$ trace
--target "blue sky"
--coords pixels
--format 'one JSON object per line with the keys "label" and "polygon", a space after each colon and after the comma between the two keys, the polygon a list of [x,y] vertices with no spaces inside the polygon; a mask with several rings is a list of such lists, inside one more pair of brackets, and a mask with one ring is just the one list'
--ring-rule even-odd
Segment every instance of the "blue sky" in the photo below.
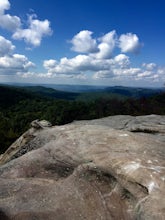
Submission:
{"label": "blue sky", "polygon": [[72,84],[111,85],[136,86],[162,86],[165,81],[165,4],[164,0],[80,0],[58,0],[30,0],[26,1],[20,0],[0,0],[0,82],[22,82],[39,83]]}

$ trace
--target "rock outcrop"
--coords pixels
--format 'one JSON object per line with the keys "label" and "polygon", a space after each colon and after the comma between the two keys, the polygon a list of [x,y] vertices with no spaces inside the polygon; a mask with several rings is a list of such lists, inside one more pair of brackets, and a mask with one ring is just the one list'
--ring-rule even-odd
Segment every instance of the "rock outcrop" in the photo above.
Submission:
{"label": "rock outcrop", "polygon": [[[17,157],[21,156],[24,153],[22,152],[26,153],[27,151],[27,145],[29,145],[29,142],[35,138],[40,132],[40,130],[44,129],[49,128],[52,126],[51,123],[45,120],[39,121],[38,119],[31,122],[31,128],[27,131],[20,137],[8,148],[4,154],[0,156],[0,165],[4,164],[12,159],[14,159],[17,154]],[[19,153],[21,150],[21,155]],[[29,147],[28,150],[30,150]]]}
{"label": "rock outcrop", "polygon": [[35,219],[44,220],[83,220],[87,219],[92,220],[102,220],[121,219],[128,220],[134,219],[157,220],[163,220],[165,216],[165,143],[164,139],[165,127],[165,116],[160,116],[153,115],[149,116],[132,117],[130,116],[117,116],[105,118],[97,120],[76,122],[67,125],[43,128],[36,131],[34,136],[23,145],[19,146],[17,141],[17,150],[9,156],[5,162],[1,157],[0,178],[0,219],[29,220]]}

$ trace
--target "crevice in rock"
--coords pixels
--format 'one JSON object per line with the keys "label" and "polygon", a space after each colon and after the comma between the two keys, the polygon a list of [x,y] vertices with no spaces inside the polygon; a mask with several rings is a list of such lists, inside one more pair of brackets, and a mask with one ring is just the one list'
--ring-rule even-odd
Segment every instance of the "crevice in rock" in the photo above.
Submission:
{"label": "crevice in rock", "polygon": [[0,210],[0,220],[10,220],[10,218],[6,215],[4,211]]}
{"label": "crevice in rock", "polygon": [[50,173],[54,175],[54,177],[55,177],[57,178],[55,179],[66,178],[72,174],[74,170],[74,167],[68,166],[66,164],[62,163],[60,164],[50,164],[45,167],[45,171]]}
{"label": "crevice in rock", "polygon": [[[106,220],[113,219],[134,220],[134,208],[137,202],[136,197],[127,189],[122,186],[114,176],[101,170],[96,167],[91,167],[87,165],[80,165],[80,168],[78,168],[78,173],[78,177],[88,182],[92,187],[94,191],[96,191],[99,196],[101,201],[102,201],[102,205],[105,211]],[[128,212],[126,211],[129,210]]]}
{"label": "crevice in rock", "polygon": [[141,133],[139,132],[144,133],[155,134],[160,133],[158,131],[147,128],[136,128],[134,129],[130,129],[130,131],[136,133]]}
{"label": "crevice in rock", "polygon": [[127,186],[127,190],[138,200],[143,198],[149,195],[148,188],[145,186],[137,182],[134,182],[129,180],[129,182],[128,180],[126,184]]}

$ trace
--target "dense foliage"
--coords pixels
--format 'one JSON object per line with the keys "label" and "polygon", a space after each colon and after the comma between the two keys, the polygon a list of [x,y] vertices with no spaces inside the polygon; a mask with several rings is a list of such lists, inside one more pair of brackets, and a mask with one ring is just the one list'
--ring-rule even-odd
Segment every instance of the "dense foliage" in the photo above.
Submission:
{"label": "dense foliage", "polygon": [[68,98],[72,96],[72,94],[66,95],[67,99],[57,99],[42,97],[38,94],[31,91],[30,92],[24,89],[1,86],[0,89],[1,96],[0,97],[0,153],[4,152],[5,149],[9,147],[12,142],[21,135],[24,131],[28,129],[30,122],[36,119],[45,119],[49,121],[54,125],[60,125],[72,122],[74,120],[94,119],[112,115],[137,115],[156,114],[165,115],[165,93],[161,93],[157,95],[151,97],[131,98],[125,98],[119,99],[115,97],[110,97],[104,96],[88,101],[80,101]]}

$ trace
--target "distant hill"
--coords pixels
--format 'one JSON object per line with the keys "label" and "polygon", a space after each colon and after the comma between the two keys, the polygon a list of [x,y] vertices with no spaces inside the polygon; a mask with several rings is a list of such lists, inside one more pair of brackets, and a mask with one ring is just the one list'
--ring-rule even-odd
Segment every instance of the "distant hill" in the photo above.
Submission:
{"label": "distant hill", "polygon": [[148,97],[153,95],[158,94],[164,89],[160,88],[144,88],[128,87],[119,86],[116,86],[112,87],[108,87],[103,90],[109,93],[111,93],[123,95],[127,97],[138,98],[144,97]]}
{"label": "distant hill", "polygon": [[74,92],[78,93],[91,92],[96,92],[101,91],[107,87],[105,86],[89,85],[69,85],[65,84],[67,85],[57,84],[59,85],[55,84],[42,84],[42,86],[55,89],[59,91]]}
{"label": "distant hill", "polygon": [[0,85],[0,92],[1,96],[0,97],[0,101],[1,103],[5,103],[5,105],[11,104],[19,101],[25,98],[31,98],[35,96],[35,97],[42,98],[65,99],[63,100],[75,100],[77,96],[81,95],[79,93],[71,92],[60,91],[42,86],[18,86],[4,85]]}
{"label": "distant hill", "polygon": [[[101,98],[112,99],[117,99],[121,100],[129,98],[135,98],[148,97],[161,93],[163,90],[163,88],[141,88],[133,87],[115,86],[107,87],[107,86],[79,85],[59,85],[47,84],[43,84],[44,87],[56,89],[56,91],[61,92],[59,91],[71,92],[71,97],[75,98],[75,100],[82,101],[89,101],[96,100]],[[65,92],[63,95],[64,95],[65,98]]]}
{"label": "distant hill", "polygon": [[113,87],[109,87],[98,89],[91,91],[87,91],[80,94],[81,95],[76,98],[79,100],[84,101],[88,101],[95,100],[100,98],[113,99],[117,99],[121,100],[129,98],[136,98],[149,97],[154,95],[159,94],[164,90],[160,88],[157,89],[143,88],[123,87],[121,86],[115,86]]}
{"label": "distant hill", "polygon": [[57,99],[74,100],[81,94],[73,92],[68,92],[56,90],[52,88],[48,88],[43,86],[24,86],[26,87],[21,87],[25,90],[29,92],[35,93],[37,95],[41,95],[39,96],[50,98]]}
{"label": "distant hill", "polygon": [[112,87],[107,86],[103,86],[83,85],[59,85],[47,84],[43,84],[44,87],[56,89],[56,90],[61,91],[76,93],[75,97],[77,101],[78,100],[85,101],[95,100],[102,97],[110,99],[117,98],[117,99],[134,98],[148,97],[153,95],[161,93],[163,90],[163,88],[142,88],[134,87],[114,86],[110,86]]}
{"label": "distant hill", "polygon": [[135,98],[148,97],[157,94],[161,93],[163,90],[163,88],[143,88],[133,87],[115,86],[107,87],[109,86],[104,86],[82,85],[64,85],[58,84],[60,85],[52,84],[42,84],[38,85],[34,84],[22,84],[17,83],[9,85],[11,86],[19,89],[20,88],[28,92],[32,92],[43,97],[58,99],[71,100],[77,100],[86,101],[95,100],[102,97],[107,98],[117,98],[121,99],[130,98]]}
{"label": "distant hill", "polygon": [[154,88],[136,87],[118,86],[108,86],[90,85],[67,85],[57,84],[59,85],[53,84],[42,84],[40,85],[48,88],[52,88],[55,89],[59,91],[74,92],[78,93],[95,92],[99,92],[114,91],[118,93],[121,93],[123,89],[123,92],[127,91],[134,92],[143,92],[141,91],[152,93],[159,92],[163,90],[163,88]]}
{"label": "distant hill", "polygon": [[34,97],[34,95],[33,94],[28,92],[21,88],[14,87],[10,86],[2,85],[0,87],[0,109],[8,108],[9,107],[16,104],[20,101],[26,99],[33,99]]}
{"label": "distant hill", "polygon": [[97,100],[102,98],[105,99],[114,99],[123,100],[127,98],[128,98],[128,97],[122,94],[108,92],[108,91],[95,91],[90,92],[84,92],[79,95],[76,100],[88,102]]}

